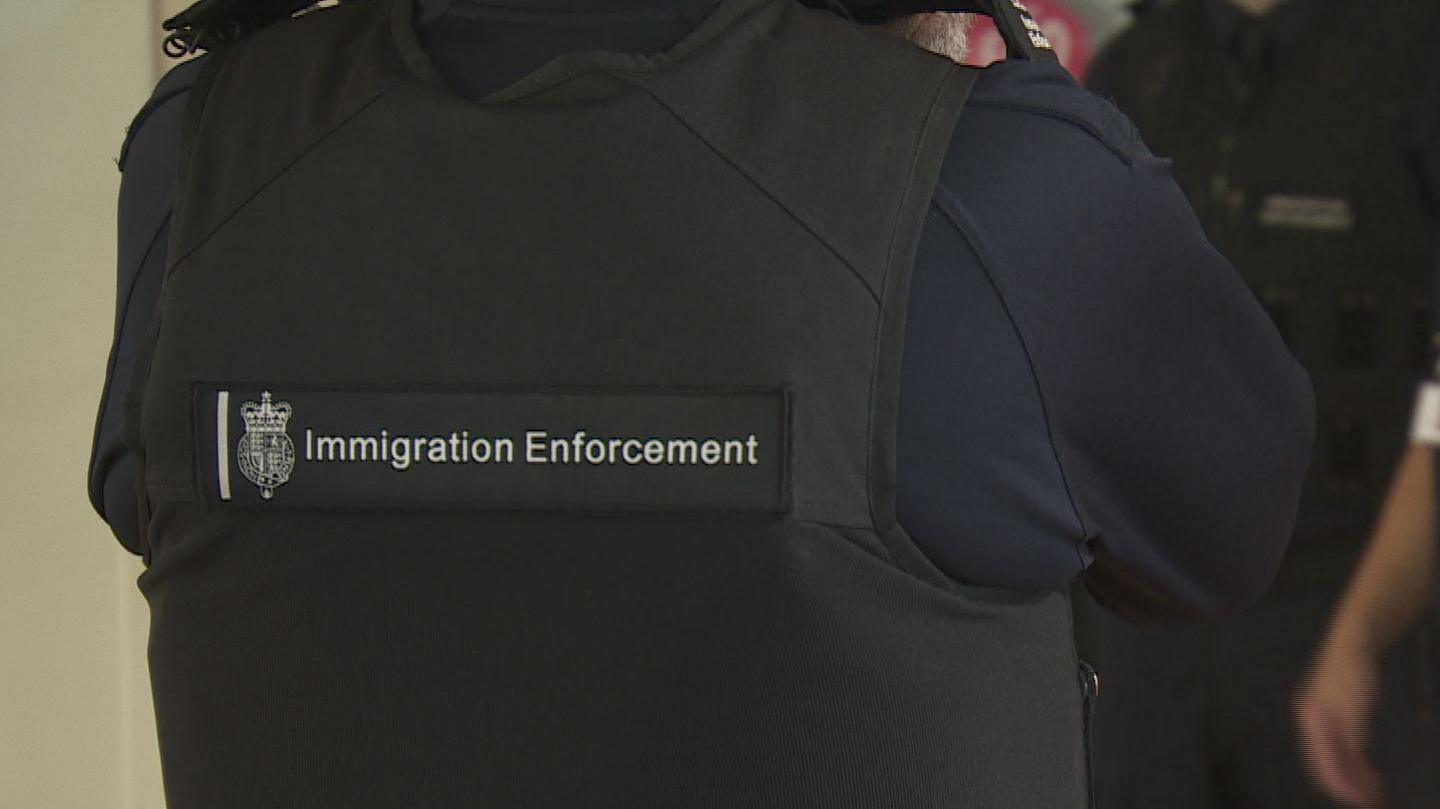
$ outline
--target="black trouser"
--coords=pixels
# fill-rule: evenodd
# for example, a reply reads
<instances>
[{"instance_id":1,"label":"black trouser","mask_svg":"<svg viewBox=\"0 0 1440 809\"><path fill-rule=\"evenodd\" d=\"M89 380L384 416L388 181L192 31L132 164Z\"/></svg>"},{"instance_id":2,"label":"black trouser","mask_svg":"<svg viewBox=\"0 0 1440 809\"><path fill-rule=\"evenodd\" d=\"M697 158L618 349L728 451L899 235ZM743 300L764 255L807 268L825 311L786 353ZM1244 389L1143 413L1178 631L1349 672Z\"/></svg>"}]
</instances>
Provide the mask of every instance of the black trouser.
<instances>
[{"instance_id":1,"label":"black trouser","mask_svg":"<svg viewBox=\"0 0 1440 809\"><path fill-rule=\"evenodd\" d=\"M1301 765L1291 711L1295 686L1313 655L1350 568L1348 557L1308 564L1254 608L1217 621L1165 626L1138 626L1104 612L1076 588L1077 643L1082 656L1098 668L1102 685L1093 724L1095 786L1098 809L1305 809L1334 806L1311 783ZM1383 703L1376 722L1374 758L1385 777L1390 809L1434 809L1440 802L1440 706L1430 706L1439 674L1426 649L1433 649L1434 624L1429 622L1402 640L1387 658Z\"/></svg>"}]
</instances>

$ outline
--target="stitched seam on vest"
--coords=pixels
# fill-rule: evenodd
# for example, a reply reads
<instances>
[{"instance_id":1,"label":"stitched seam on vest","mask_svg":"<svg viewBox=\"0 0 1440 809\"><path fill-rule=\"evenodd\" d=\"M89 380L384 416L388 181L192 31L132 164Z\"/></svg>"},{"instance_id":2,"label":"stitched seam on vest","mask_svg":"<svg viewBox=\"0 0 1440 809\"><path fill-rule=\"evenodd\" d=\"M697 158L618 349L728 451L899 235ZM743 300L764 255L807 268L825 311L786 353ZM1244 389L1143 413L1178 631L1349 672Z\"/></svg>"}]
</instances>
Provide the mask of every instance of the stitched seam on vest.
<instances>
[{"instance_id":1,"label":"stitched seam on vest","mask_svg":"<svg viewBox=\"0 0 1440 809\"><path fill-rule=\"evenodd\" d=\"M887 290L896 259L895 254L901 231L906 224L901 215L910 202L921 150L930 132L940 98L956 74L952 70L941 80L931 98L925 121L919 129L916 141L912 149L901 200L893 217L894 223L889 239L881 282L881 290ZM877 318L873 343L870 383L867 399L866 442L866 489L867 503L873 524L875 511L873 477L876 401L887 314L886 302L881 300L881 313Z\"/></svg>"},{"instance_id":2,"label":"stitched seam on vest","mask_svg":"<svg viewBox=\"0 0 1440 809\"><path fill-rule=\"evenodd\" d=\"M253 39L243 38L237 42L216 47L205 56L191 84L191 89L181 121L178 141L176 173L173 182L171 201L174 211L169 241L167 246L165 272L162 279L157 315L163 311L170 275L181 257L184 241L195 215L184 196L194 181L196 155L206 123L213 117L212 107L216 84L236 55L253 45ZM154 336L158 336L160 317L156 316L157 329ZM144 373L148 384L149 368ZM151 342L152 351L157 343Z\"/></svg>"},{"instance_id":3,"label":"stitched seam on vest","mask_svg":"<svg viewBox=\"0 0 1440 809\"><path fill-rule=\"evenodd\" d=\"M1061 596L1065 590L1027 587L1003 587L952 582L954 588L941 586L935 582L917 576L904 569L886 561L865 548L843 537L835 537L835 542L808 537L800 541L837 546L850 555L857 564L870 566L886 575L899 578L947 602L994 617L1040 605L1052 598L1060 596L1065 605L1062 609L1069 610L1069 598ZM787 519L792 523L830 528L873 530L870 526L853 527L813 520ZM877 536L884 548L884 539Z\"/></svg>"},{"instance_id":4,"label":"stitched seam on vest","mask_svg":"<svg viewBox=\"0 0 1440 809\"><path fill-rule=\"evenodd\" d=\"M701 132L693 126L677 111L647 87L613 71L604 71L608 75L626 82L645 93L682 126L691 133L713 153L758 189L767 198L841 262L864 288L878 307L881 303L881 297L855 266L813 227L779 198L754 174L737 163Z\"/></svg>"},{"instance_id":5,"label":"stitched seam on vest","mask_svg":"<svg viewBox=\"0 0 1440 809\"><path fill-rule=\"evenodd\" d=\"M353 121L391 90L403 83L403 79L392 79L390 83L381 88L376 94L300 150L288 161L242 200L205 234L198 238L194 246L184 250L172 263L170 272L175 272L179 265L200 249L232 219L312 151Z\"/></svg>"},{"instance_id":6,"label":"stitched seam on vest","mask_svg":"<svg viewBox=\"0 0 1440 809\"><path fill-rule=\"evenodd\" d=\"M891 462L891 471L897 478L887 481L892 501L887 515L891 525L881 528L877 514L875 469L876 451L876 413L890 310L882 300L875 329L866 417L866 467L865 484L867 508L871 518L872 526L895 567L904 574L942 589L941 582L948 585L950 578L913 539L899 522L893 501L898 487L898 458ZM913 147L900 202L896 210L880 287L888 293L896 261L895 252L900 236L907 224L903 215L912 203L915 193L914 184L923 149L931 137L937 111L951 85L962 73L952 68L938 82L930 101L925 120L919 130ZM918 205L921 223L915 227L915 240L910 258L911 270L923 235L925 205ZM900 386L903 373L903 329L895 350L899 353L900 366L895 370L893 383ZM889 451L897 452L897 434L889 437ZM898 418L898 390L892 415ZM905 537L904 541L892 544L891 537ZM932 575L938 577L939 582L929 580ZM965 104L973 86L966 93ZM937 189L939 164L936 168ZM943 165L943 153L938 162ZM908 300L902 305L908 308Z\"/></svg>"},{"instance_id":7,"label":"stitched seam on vest","mask_svg":"<svg viewBox=\"0 0 1440 809\"><path fill-rule=\"evenodd\" d=\"M1080 510L1062 458L1062 453L1055 438L1057 431L1055 427L1044 384L1037 362L1001 284L992 270L993 262L973 223L956 202L948 189L937 187L934 204L951 222L970 246L997 295L1004 310L1014 329L1029 364L1047 430L1047 435L1070 505L1080 527L1082 536L1077 542L1076 551L1080 555L1081 546L1091 535Z\"/></svg>"},{"instance_id":8,"label":"stitched seam on vest","mask_svg":"<svg viewBox=\"0 0 1440 809\"><path fill-rule=\"evenodd\" d=\"M108 360L105 381L100 400L103 415L114 384L115 371L119 358L121 337L128 323L126 317L140 277L140 269L154 252L161 234L165 232L173 211L173 204L166 207L164 214L152 234L149 244L137 263L135 275L131 280L124 297L113 336L114 346ZM120 459L130 452L124 441L124 414L125 400L130 398L131 392L127 389L126 396L122 398L120 418L122 453ZM91 462L98 460L97 455L101 433L101 421L98 417L91 445ZM103 480L100 503L92 501L102 518L106 518L103 506ZM149 322L137 326L148 332ZM151 315L152 319L158 316L158 307ZM144 469L137 469L137 474L143 475ZM92 466L90 473L93 481L94 471ZM104 478L109 479L108 470Z\"/></svg>"},{"instance_id":9,"label":"stitched seam on vest","mask_svg":"<svg viewBox=\"0 0 1440 809\"><path fill-rule=\"evenodd\" d=\"M834 500L822 497L807 497L803 498L793 498L788 516L804 523L813 523L817 521L794 516L808 507L816 511L823 511L827 514L843 514L848 511L855 511L854 501ZM868 531L876 530L873 524L867 523L859 525L851 525L847 523L830 523L836 525L844 525L848 528L863 528Z\"/></svg>"},{"instance_id":10,"label":"stitched seam on vest","mask_svg":"<svg viewBox=\"0 0 1440 809\"><path fill-rule=\"evenodd\" d=\"M868 531L873 533L873 526L868 524L851 524L826 520L820 520L789 516L782 517L783 521L799 524L842 529L849 530ZM845 543L853 546L854 543Z\"/></svg>"},{"instance_id":11,"label":"stitched seam on vest","mask_svg":"<svg viewBox=\"0 0 1440 809\"><path fill-rule=\"evenodd\" d=\"M136 135L152 115L168 103L180 96L188 94L191 90L191 85L187 83L180 87L170 89L165 94L152 99L137 112L131 123L125 130L126 134L120 153L116 161L119 168L123 173L133 141Z\"/></svg>"}]
</instances>

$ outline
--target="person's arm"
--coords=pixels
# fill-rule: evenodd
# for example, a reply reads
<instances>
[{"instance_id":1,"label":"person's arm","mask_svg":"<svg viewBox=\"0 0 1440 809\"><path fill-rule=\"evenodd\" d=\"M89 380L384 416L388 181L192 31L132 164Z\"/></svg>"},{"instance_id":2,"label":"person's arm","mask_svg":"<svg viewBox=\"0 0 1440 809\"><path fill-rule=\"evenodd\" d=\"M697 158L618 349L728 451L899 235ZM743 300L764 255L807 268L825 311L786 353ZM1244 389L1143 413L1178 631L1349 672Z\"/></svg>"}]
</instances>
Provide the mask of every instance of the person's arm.
<instances>
[{"instance_id":1,"label":"person's arm","mask_svg":"<svg viewBox=\"0 0 1440 809\"><path fill-rule=\"evenodd\" d=\"M1174 620L1225 613L1257 602L1269 586L1290 542L1316 427L1315 399L1307 374L1282 341L1275 326L1227 260L1212 247L1170 173L1170 164L1142 149L1136 151L1124 189L1126 209L1115 237L1115 269L1095 275L1090 290L1075 290L1075 298L1093 300L1096 309L1077 332L1093 337L1071 349L1063 377L1068 395L1064 442L1094 542L1095 559L1084 580L1104 605L1131 619Z\"/></svg>"},{"instance_id":2,"label":"person's arm","mask_svg":"<svg viewBox=\"0 0 1440 809\"><path fill-rule=\"evenodd\" d=\"M1378 697L1382 653L1421 618L1435 591L1436 563L1436 452L1432 445L1415 441L1408 447L1393 478L1368 545L1336 609L1329 628L1297 693L1295 708L1302 752L1316 782L1335 800L1351 806L1374 806L1381 798L1381 782L1367 755L1370 726ZM1410 147L1433 214L1440 213L1440 103L1440 61L1435 61L1415 115ZM1437 304L1431 330L1440 336L1440 308ZM1434 291L1440 294L1440 279L1437 275ZM1432 354L1432 368L1439 358Z\"/></svg>"},{"instance_id":3,"label":"person's arm","mask_svg":"<svg viewBox=\"0 0 1440 809\"><path fill-rule=\"evenodd\" d=\"M1267 589L1289 543L1315 432L1315 400L1308 376L1285 345L1268 315L1229 263L1214 249L1171 175L1169 162L1152 156L1128 121L1105 102L1080 90L1058 70L1004 63L977 87L965 115L992 120L990 127L956 139L965 160L947 161L943 188L957 190L955 223L972 243L1014 323L1033 371L1054 454L1078 519L1077 555L1090 562L1084 580L1108 608L1133 619L1168 619L1211 615L1255 602ZM967 189L985 189L984 198L966 195Z\"/></svg>"},{"instance_id":4,"label":"person's arm","mask_svg":"<svg viewBox=\"0 0 1440 809\"><path fill-rule=\"evenodd\" d=\"M157 305L165 264L165 253L182 114L200 59L178 66L163 78L131 126L121 157L122 180L118 206L118 260L116 321L105 386L101 396L88 471L89 496L93 507L106 522L121 545L134 554L141 554L137 509L136 461L122 441L123 405L139 350Z\"/></svg>"},{"instance_id":5,"label":"person's arm","mask_svg":"<svg viewBox=\"0 0 1440 809\"><path fill-rule=\"evenodd\" d=\"M1394 477L1370 542L1337 609L1315 659L1299 691L1296 708L1302 750L1316 780L1336 801L1353 806L1375 806L1381 798L1380 778L1367 756L1371 720L1378 696L1381 654L1402 634L1416 624L1428 604L1434 582L1436 521L1434 451L1429 445L1411 443Z\"/></svg>"},{"instance_id":6,"label":"person's arm","mask_svg":"<svg viewBox=\"0 0 1440 809\"><path fill-rule=\"evenodd\" d=\"M1384 651L1402 634L1415 625L1429 603L1434 574L1435 530L1435 460L1433 447L1425 444L1410 444L1393 479L1371 541L1338 608L1327 636L1326 646L1374 656Z\"/></svg>"}]
</instances>

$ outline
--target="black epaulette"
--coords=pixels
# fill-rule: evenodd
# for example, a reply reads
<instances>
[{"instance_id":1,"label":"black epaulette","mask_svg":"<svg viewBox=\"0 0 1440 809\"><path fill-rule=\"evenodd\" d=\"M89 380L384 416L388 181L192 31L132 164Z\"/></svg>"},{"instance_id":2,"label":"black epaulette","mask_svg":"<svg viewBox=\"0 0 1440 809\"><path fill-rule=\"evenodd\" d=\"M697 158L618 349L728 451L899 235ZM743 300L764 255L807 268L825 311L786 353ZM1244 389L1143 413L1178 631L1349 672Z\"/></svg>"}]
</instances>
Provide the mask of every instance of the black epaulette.
<instances>
[{"instance_id":1,"label":"black epaulette","mask_svg":"<svg viewBox=\"0 0 1440 809\"><path fill-rule=\"evenodd\" d=\"M1051 61L1057 60L1052 45L1024 4L1023 0L801 0L808 6L835 10L850 18L863 23L879 23L907 14L929 12L947 12L981 14L991 18L1005 43L1009 58L1028 60L1041 59Z\"/></svg>"},{"instance_id":2,"label":"black epaulette","mask_svg":"<svg viewBox=\"0 0 1440 809\"><path fill-rule=\"evenodd\" d=\"M255 30L295 15L318 4L313 0L200 0L193 5L163 23L163 28L170 33L164 41L164 51L169 57L178 58L236 40Z\"/></svg>"}]
</instances>

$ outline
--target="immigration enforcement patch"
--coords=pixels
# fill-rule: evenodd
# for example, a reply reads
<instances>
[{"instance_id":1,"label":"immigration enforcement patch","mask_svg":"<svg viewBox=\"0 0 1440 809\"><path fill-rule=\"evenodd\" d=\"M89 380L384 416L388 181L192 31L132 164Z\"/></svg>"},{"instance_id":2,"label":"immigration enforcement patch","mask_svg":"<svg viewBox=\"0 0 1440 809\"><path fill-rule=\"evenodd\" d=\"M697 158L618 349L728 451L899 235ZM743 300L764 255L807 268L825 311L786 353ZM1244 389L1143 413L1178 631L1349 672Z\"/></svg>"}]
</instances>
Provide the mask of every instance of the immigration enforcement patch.
<instances>
[{"instance_id":1,"label":"immigration enforcement patch","mask_svg":"<svg viewBox=\"0 0 1440 809\"><path fill-rule=\"evenodd\" d=\"M215 384L196 386L197 478L211 502L272 507L424 507L470 509L613 511L726 511L782 513L788 509L789 402L784 390L530 391L417 391L320 389L308 386Z\"/></svg>"}]
</instances>

